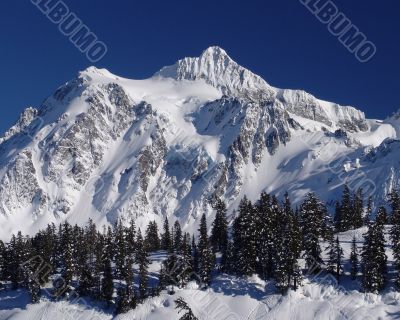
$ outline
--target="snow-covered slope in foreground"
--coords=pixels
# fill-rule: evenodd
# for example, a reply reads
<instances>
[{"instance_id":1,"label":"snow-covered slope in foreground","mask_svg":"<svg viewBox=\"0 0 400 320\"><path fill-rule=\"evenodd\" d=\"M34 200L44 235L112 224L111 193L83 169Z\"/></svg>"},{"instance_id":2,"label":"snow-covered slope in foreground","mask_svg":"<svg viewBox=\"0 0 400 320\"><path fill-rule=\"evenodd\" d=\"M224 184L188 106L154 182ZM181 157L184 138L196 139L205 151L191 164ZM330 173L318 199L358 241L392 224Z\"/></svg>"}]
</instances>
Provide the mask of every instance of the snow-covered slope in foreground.
<instances>
[{"instance_id":1,"label":"snow-covered slope in foreground","mask_svg":"<svg viewBox=\"0 0 400 320\"><path fill-rule=\"evenodd\" d=\"M134 310L122 315L114 316L111 309L107 309L104 304L93 301L85 297L81 297L67 301L54 302L48 299L44 290L42 301L37 304L29 304L30 298L25 291L0 291L0 319L39 319L48 320L53 319L94 320L119 319L174 320L179 318L174 301L181 297L187 302L199 320L277 320L284 319L317 320L335 319L342 320L397 319L400 314L400 293L392 290L393 280L396 276L393 267L393 259L391 250L387 248L389 271L389 284L383 293L379 295L360 292L361 273L355 281L351 280L348 272L341 277L341 283L337 284L333 277L323 273L316 276L306 276L302 286L296 291L290 291L285 295L276 294L274 283L262 281L256 276L244 279L226 275L219 275L214 279L211 288L201 291L195 283L189 283L185 289L176 289L175 294L171 295L164 291L160 296L148 299ZM353 234L356 238L357 245L360 252L363 242L363 235L367 230L364 228L342 233L338 236L346 258L348 258ZM150 269L151 273L159 271L162 254L153 254ZM324 249L327 244L322 244Z\"/></svg>"},{"instance_id":2,"label":"snow-covered slope in foreground","mask_svg":"<svg viewBox=\"0 0 400 320\"><path fill-rule=\"evenodd\" d=\"M303 91L278 89L271 86L260 77L237 64L220 47L211 47L196 58L186 58L169 67L165 67L148 80L132 80L121 78L103 69L89 68L61 87L37 109L31 107L25 110L15 125L0 138L0 237L8 239L12 232L34 233L48 223L67 219L72 223L85 223L90 217L100 225L114 222L118 217L133 216L141 226L154 219L160 222L167 216L173 220L178 219L186 230L193 231L197 229L197 218L205 211L212 222L210 200L217 196L226 201L231 213L245 194L254 201L262 190L280 195L288 190L296 204L307 191L315 191L326 200L332 200L341 192L343 183L347 181L354 187L363 187L366 192L374 193L377 203L399 182L399 149L397 120L392 118L385 121L367 120L362 112L355 108L322 101Z\"/></svg>"}]
</instances>

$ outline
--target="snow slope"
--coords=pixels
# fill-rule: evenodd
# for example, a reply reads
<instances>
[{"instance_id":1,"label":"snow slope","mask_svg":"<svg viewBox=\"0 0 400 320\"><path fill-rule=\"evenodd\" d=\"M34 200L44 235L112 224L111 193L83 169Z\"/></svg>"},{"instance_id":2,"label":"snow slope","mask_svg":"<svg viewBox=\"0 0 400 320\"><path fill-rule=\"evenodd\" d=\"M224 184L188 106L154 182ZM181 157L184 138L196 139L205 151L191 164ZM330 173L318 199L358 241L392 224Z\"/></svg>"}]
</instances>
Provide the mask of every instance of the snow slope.
<instances>
[{"instance_id":1,"label":"snow slope","mask_svg":"<svg viewBox=\"0 0 400 320\"><path fill-rule=\"evenodd\" d=\"M218 320L222 319L237 320L286 319L315 320L335 319L339 320L352 319L356 320L373 319L397 319L400 314L400 293L394 291L390 282L387 289L380 295L359 292L361 275L353 282L347 272L343 277L339 286L332 277L323 273L317 276L307 276L302 285L296 292L291 291L285 296L276 293L272 282L265 282L255 276L248 278L237 278L232 276L220 275L215 278L210 289L206 290L200 290L195 283L189 283L186 288L182 289L175 288L175 294L171 295L164 291L159 297L149 299L129 313L114 317L110 309L99 303L94 302L84 297L80 297L69 301L52 302L44 295L40 303L35 305L29 304L29 299L25 291L6 291L0 292L0 319L65 319L70 320L97 319L140 319L153 320L180 319L175 307L174 300L181 297L188 303L196 316L201 320ZM365 228L344 232L339 235L340 243L344 252L345 262L349 256L352 237L356 236L358 248L362 247ZM159 271L162 254L153 254L150 273ZM393 260L390 249L388 247L389 278L391 282L395 277L392 266Z\"/></svg>"}]
</instances>

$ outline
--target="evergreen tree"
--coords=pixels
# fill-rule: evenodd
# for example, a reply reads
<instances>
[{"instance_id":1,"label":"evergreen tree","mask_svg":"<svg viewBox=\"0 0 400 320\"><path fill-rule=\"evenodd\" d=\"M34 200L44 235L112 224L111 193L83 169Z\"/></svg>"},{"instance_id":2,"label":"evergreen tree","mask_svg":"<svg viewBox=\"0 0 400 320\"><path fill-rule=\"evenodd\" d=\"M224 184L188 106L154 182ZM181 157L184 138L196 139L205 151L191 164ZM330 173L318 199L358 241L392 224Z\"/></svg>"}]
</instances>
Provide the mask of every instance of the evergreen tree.
<instances>
[{"instance_id":1,"label":"evergreen tree","mask_svg":"<svg viewBox=\"0 0 400 320\"><path fill-rule=\"evenodd\" d=\"M132 256L128 255L125 260L124 267L125 280L125 284L118 288L118 295L117 306L116 310L117 314L124 313L128 312L130 310L135 309L137 305L137 301L133 285L134 278L133 265L134 261Z\"/></svg>"},{"instance_id":2,"label":"evergreen tree","mask_svg":"<svg viewBox=\"0 0 400 320\"><path fill-rule=\"evenodd\" d=\"M396 214L394 209L393 211L393 203L392 205L392 211L394 214L392 213L392 224L393 224L390 231L390 236L392 245L393 255L395 263L394 262L397 271L396 284L399 289L400 287L400 220L396 218Z\"/></svg>"},{"instance_id":3,"label":"evergreen tree","mask_svg":"<svg viewBox=\"0 0 400 320\"><path fill-rule=\"evenodd\" d=\"M167 251L172 252L172 240L170 232L169 223L168 218L165 218L164 225L164 231L161 238L161 243L162 249Z\"/></svg>"},{"instance_id":4,"label":"evergreen tree","mask_svg":"<svg viewBox=\"0 0 400 320\"><path fill-rule=\"evenodd\" d=\"M377 223L383 226L384 225L388 223L388 217L386 208L382 206L380 206L377 213L376 220Z\"/></svg>"},{"instance_id":5,"label":"evergreen tree","mask_svg":"<svg viewBox=\"0 0 400 320\"><path fill-rule=\"evenodd\" d=\"M136 237L136 230L135 221L132 219L130 219L128 228L126 228L126 244L127 254L133 255L135 253L136 247L135 239Z\"/></svg>"},{"instance_id":6,"label":"evergreen tree","mask_svg":"<svg viewBox=\"0 0 400 320\"><path fill-rule=\"evenodd\" d=\"M104 275L102 279L101 288L101 296L103 300L107 302L108 306L110 306L113 300L114 287L113 280L111 261L107 256L104 261Z\"/></svg>"},{"instance_id":7,"label":"evergreen tree","mask_svg":"<svg viewBox=\"0 0 400 320\"><path fill-rule=\"evenodd\" d=\"M263 192L254 209L256 216L257 214L256 223L256 236L257 258L258 261L257 266L257 271L264 280L273 276L273 272L275 268L274 262L274 258L276 255L276 249L274 242L277 236L277 231L278 219L277 215L279 210L276 200L274 200L274 206L271 202L271 197L267 193Z\"/></svg>"},{"instance_id":8,"label":"evergreen tree","mask_svg":"<svg viewBox=\"0 0 400 320\"><path fill-rule=\"evenodd\" d=\"M210 247L209 242L207 231L207 223L205 214L203 214L201 220L199 230L199 242L198 246L199 262L199 275L203 284L208 286L211 282L211 274L214 264L214 258L213 253Z\"/></svg>"},{"instance_id":9,"label":"evergreen tree","mask_svg":"<svg viewBox=\"0 0 400 320\"><path fill-rule=\"evenodd\" d=\"M198 320L194 315L191 309L185 301L181 298L180 298L176 300L175 301L176 307L174 308L179 310L178 313L185 312L179 320Z\"/></svg>"},{"instance_id":10,"label":"evergreen tree","mask_svg":"<svg viewBox=\"0 0 400 320\"><path fill-rule=\"evenodd\" d=\"M286 192L282 212L278 215L280 216L279 223L277 226L277 236L275 240L276 256L274 259L275 268L274 273L274 277L276 282L276 286L281 293L285 293L290 287L296 287L296 289L301 276L298 264L298 260L300 256L301 248L301 240L299 227L297 218L292 210L288 194Z\"/></svg>"},{"instance_id":11,"label":"evergreen tree","mask_svg":"<svg viewBox=\"0 0 400 320\"><path fill-rule=\"evenodd\" d=\"M115 247L114 251L115 273L115 277L120 280L123 280L126 276L126 270L125 266L126 266L125 262L127 258L127 245L125 235L125 231L121 221L119 219L115 225L114 234L114 247Z\"/></svg>"},{"instance_id":12,"label":"evergreen tree","mask_svg":"<svg viewBox=\"0 0 400 320\"><path fill-rule=\"evenodd\" d=\"M148 257L148 253L141 234L140 229L139 229L136 242L137 243L136 260L139 266L139 294L141 299L145 299L147 296L149 276L148 269L150 262Z\"/></svg>"},{"instance_id":13,"label":"evergreen tree","mask_svg":"<svg viewBox=\"0 0 400 320\"><path fill-rule=\"evenodd\" d=\"M194 236L192 236L192 247L191 245L192 250L193 264L193 268L194 272L198 273L199 271L199 255L198 248L196 244Z\"/></svg>"},{"instance_id":14,"label":"evergreen tree","mask_svg":"<svg viewBox=\"0 0 400 320\"><path fill-rule=\"evenodd\" d=\"M336 277L337 283L340 283L340 277L342 270L342 265L343 251L340 245L339 239L337 235L336 240L332 239L328 248L329 252L328 269L329 272Z\"/></svg>"},{"instance_id":15,"label":"evergreen tree","mask_svg":"<svg viewBox=\"0 0 400 320\"><path fill-rule=\"evenodd\" d=\"M371 222L372 219L371 218L373 207L373 200L372 196L369 196L368 200L367 205L366 213L364 219L364 226L369 226Z\"/></svg>"},{"instance_id":16,"label":"evergreen tree","mask_svg":"<svg viewBox=\"0 0 400 320\"><path fill-rule=\"evenodd\" d=\"M395 225L396 224L400 223L400 198L399 193L395 190L393 190L390 194L391 215L391 224Z\"/></svg>"},{"instance_id":17,"label":"evergreen tree","mask_svg":"<svg viewBox=\"0 0 400 320\"><path fill-rule=\"evenodd\" d=\"M387 214L383 211L379 212L375 224L371 224L366 235L362 253L363 263L363 286L366 291L373 292L378 292L384 288L386 280L387 266L387 258L385 251L384 227L383 222L385 219L384 215Z\"/></svg>"},{"instance_id":18,"label":"evergreen tree","mask_svg":"<svg viewBox=\"0 0 400 320\"><path fill-rule=\"evenodd\" d=\"M232 267L234 263L233 242L228 240L227 246L221 257L221 269L223 272L230 273L234 271L234 268Z\"/></svg>"},{"instance_id":19,"label":"evergreen tree","mask_svg":"<svg viewBox=\"0 0 400 320\"><path fill-rule=\"evenodd\" d=\"M342 209L339 201L336 201L335 206L335 217L334 215L335 230L339 232L342 230L343 230L342 223Z\"/></svg>"},{"instance_id":20,"label":"evergreen tree","mask_svg":"<svg viewBox=\"0 0 400 320\"><path fill-rule=\"evenodd\" d=\"M145 243L146 247L149 252L153 252L159 250L160 248L160 239L158 233L158 228L157 224L154 220L153 222L150 222L146 230Z\"/></svg>"},{"instance_id":21,"label":"evergreen tree","mask_svg":"<svg viewBox=\"0 0 400 320\"><path fill-rule=\"evenodd\" d=\"M352 241L351 253L350 253L351 275L352 280L356 280L356 279L358 272L359 267L358 254L356 243L356 239L354 235Z\"/></svg>"},{"instance_id":22,"label":"evergreen tree","mask_svg":"<svg viewBox=\"0 0 400 320\"><path fill-rule=\"evenodd\" d=\"M342 198L341 207L340 205L341 211L341 219L340 223L341 229L338 231L346 231L351 229L353 224L353 208L350 189L349 188L347 184L346 184L343 191Z\"/></svg>"},{"instance_id":23,"label":"evergreen tree","mask_svg":"<svg viewBox=\"0 0 400 320\"><path fill-rule=\"evenodd\" d=\"M222 254L226 251L228 239L228 224L226 216L227 214L227 209L225 204L222 200L218 198L213 206L216 211L215 219L212 226L211 235L211 243L213 248L215 252L221 252Z\"/></svg>"},{"instance_id":24,"label":"evergreen tree","mask_svg":"<svg viewBox=\"0 0 400 320\"><path fill-rule=\"evenodd\" d=\"M3 241L0 240L0 288L2 284L1 282L6 280L6 276L7 274L6 270L7 262L6 264L7 258L6 251L6 247Z\"/></svg>"},{"instance_id":25,"label":"evergreen tree","mask_svg":"<svg viewBox=\"0 0 400 320\"><path fill-rule=\"evenodd\" d=\"M176 253L181 254L182 252L182 246L183 236L181 228L179 221L176 221L174 224L174 241L173 246L175 250Z\"/></svg>"},{"instance_id":26,"label":"evergreen tree","mask_svg":"<svg viewBox=\"0 0 400 320\"><path fill-rule=\"evenodd\" d=\"M321 250L319 242L319 237L321 236L323 228L323 221L322 217L325 211L324 206L313 193L309 193L302 204L300 210L302 229L303 237L304 253L307 269L308 267L309 272L318 272L321 268L322 261L321 254Z\"/></svg>"},{"instance_id":27,"label":"evergreen tree","mask_svg":"<svg viewBox=\"0 0 400 320\"><path fill-rule=\"evenodd\" d=\"M255 211L250 201L245 196L241 201L239 207L239 213L233 224L234 255L235 266L234 267L237 272L242 275L252 275L256 270L256 260L257 244L256 229L254 221L254 215Z\"/></svg>"}]
</instances>

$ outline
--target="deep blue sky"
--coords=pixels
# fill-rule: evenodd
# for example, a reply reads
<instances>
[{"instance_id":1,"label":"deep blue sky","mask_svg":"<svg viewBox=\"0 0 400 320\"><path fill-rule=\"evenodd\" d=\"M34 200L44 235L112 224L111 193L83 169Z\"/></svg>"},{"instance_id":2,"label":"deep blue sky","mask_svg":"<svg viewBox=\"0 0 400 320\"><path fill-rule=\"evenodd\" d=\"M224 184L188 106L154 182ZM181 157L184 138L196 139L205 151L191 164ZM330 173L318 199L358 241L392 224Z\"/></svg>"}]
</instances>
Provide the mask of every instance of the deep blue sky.
<instances>
[{"instance_id":1,"label":"deep blue sky","mask_svg":"<svg viewBox=\"0 0 400 320\"><path fill-rule=\"evenodd\" d=\"M130 78L146 78L165 65L173 64L178 58L198 55L210 45L218 45L224 48L233 59L266 79L271 85L284 88L301 88L323 99L356 106L366 112L368 117L383 118L400 108L398 100L400 65L399 19L400 5L399 0L371 1L334 0L336 4L377 47L377 54L369 63L358 62L298 0L249 0L245 1L211 0L190 1L186 0L149 0L143 1L121 0L64 0L68 5L108 46L108 54L96 66L106 68L118 75ZM1 104L0 132L4 130L14 122L23 108L29 105L37 106L60 85L73 77L91 64L58 30L29 0L0 1L0 28Z\"/></svg>"}]
</instances>

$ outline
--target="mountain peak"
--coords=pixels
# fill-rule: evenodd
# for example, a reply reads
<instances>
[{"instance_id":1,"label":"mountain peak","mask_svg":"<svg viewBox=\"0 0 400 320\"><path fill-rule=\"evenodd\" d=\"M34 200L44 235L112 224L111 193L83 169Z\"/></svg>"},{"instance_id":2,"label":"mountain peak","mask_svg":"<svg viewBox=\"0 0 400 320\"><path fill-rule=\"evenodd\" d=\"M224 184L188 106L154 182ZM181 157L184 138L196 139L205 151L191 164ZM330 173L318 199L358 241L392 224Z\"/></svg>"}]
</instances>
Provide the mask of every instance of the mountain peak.
<instances>
[{"instance_id":1,"label":"mountain peak","mask_svg":"<svg viewBox=\"0 0 400 320\"><path fill-rule=\"evenodd\" d=\"M205 49L201 55L201 57L208 58L212 58L212 60L217 60L223 58L228 58L231 60L226 51L220 47L218 46L210 46L209 48Z\"/></svg>"},{"instance_id":2,"label":"mountain peak","mask_svg":"<svg viewBox=\"0 0 400 320\"><path fill-rule=\"evenodd\" d=\"M187 57L176 62L175 65L164 67L153 76L157 77L172 78L178 80L188 80L193 81L201 79L220 90L223 94L236 96L250 93L262 91L268 94L274 93L272 89L262 78L241 66L229 57L225 50L218 46L211 46L202 52L199 57Z\"/></svg>"}]
</instances>

